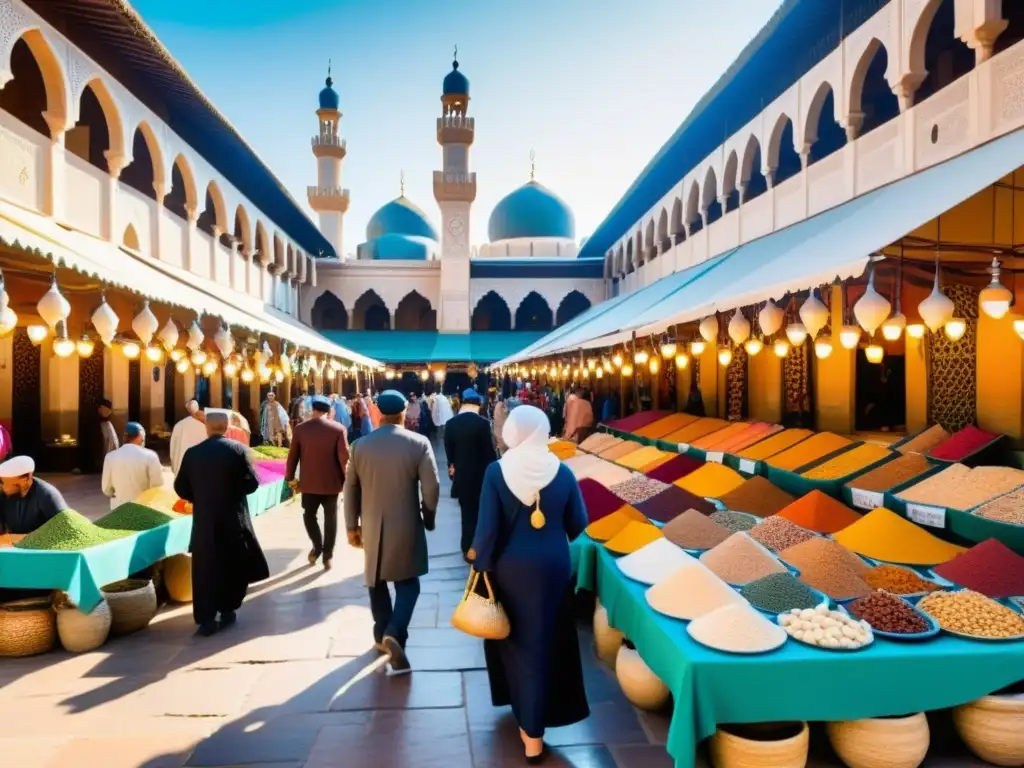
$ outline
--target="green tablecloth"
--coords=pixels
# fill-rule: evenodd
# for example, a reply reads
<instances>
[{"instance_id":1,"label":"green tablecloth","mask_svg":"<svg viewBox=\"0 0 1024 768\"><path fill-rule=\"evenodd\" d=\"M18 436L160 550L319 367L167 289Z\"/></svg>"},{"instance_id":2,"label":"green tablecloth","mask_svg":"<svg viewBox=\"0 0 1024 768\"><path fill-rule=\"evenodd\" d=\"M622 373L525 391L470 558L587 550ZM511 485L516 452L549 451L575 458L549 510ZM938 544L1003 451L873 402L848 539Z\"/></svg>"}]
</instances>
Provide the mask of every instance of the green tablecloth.
<instances>
[{"instance_id":1,"label":"green tablecloth","mask_svg":"<svg viewBox=\"0 0 1024 768\"><path fill-rule=\"evenodd\" d=\"M67 593L70 599L84 611L91 611L102 599L100 588L142 570L167 557L187 552L192 528L192 517L186 516L159 527L81 551L46 551L11 548L0 549L0 587L30 589L58 589ZM255 517L291 496L287 484L282 480L262 486L247 498L250 512Z\"/></svg>"},{"instance_id":2,"label":"green tablecloth","mask_svg":"<svg viewBox=\"0 0 1024 768\"><path fill-rule=\"evenodd\" d=\"M584 535L573 545L578 587L596 591L612 625L624 632L653 671L667 684L676 702L666 745L678 768L691 768L698 743L714 733L718 724L791 720L829 721L902 714L948 707L971 701L1018 681L1024 668L1024 642L1006 643L974 642L946 636L921 644L876 640L872 647L856 653L838 653L811 648L791 641L776 652L760 656L736 656L709 650L689 639L683 622L661 616L647 606L644 596L645 587L622 576L609 552Z\"/></svg>"}]
</instances>

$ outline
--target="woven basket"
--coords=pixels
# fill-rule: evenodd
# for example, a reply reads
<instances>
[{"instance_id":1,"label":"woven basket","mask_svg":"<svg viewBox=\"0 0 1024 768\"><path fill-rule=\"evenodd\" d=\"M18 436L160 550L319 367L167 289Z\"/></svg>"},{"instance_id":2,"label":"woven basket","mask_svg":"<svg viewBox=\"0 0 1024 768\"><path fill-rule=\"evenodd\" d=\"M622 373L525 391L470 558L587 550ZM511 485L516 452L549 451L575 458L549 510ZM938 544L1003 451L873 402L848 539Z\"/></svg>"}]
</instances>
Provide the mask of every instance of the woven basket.
<instances>
[{"instance_id":1,"label":"woven basket","mask_svg":"<svg viewBox=\"0 0 1024 768\"><path fill-rule=\"evenodd\" d=\"M462 599L451 616L452 626L471 636L487 640L501 640L507 638L510 633L510 626L508 618L501 604L496 601L488 574L471 571ZM487 592L487 598L475 593L475 589L482 574Z\"/></svg>"},{"instance_id":2,"label":"woven basket","mask_svg":"<svg viewBox=\"0 0 1024 768\"><path fill-rule=\"evenodd\" d=\"M193 598L192 584L191 557L185 554L180 554L169 557L163 561L162 575L164 585L171 600L177 603L191 603Z\"/></svg>"},{"instance_id":3,"label":"woven basket","mask_svg":"<svg viewBox=\"0 0 1024 768\"><path fill-rule=\"evenodd\" d=\"M986 762L999 766L1024 767L1024 695L1020 694L986 696L973 702L957 707L953 711L953 721L958 734L972 752Z\"/></svg>"},{"instance_id":4,"label":"woven basket","mask_svg":"<svg viewBox=\"0 0 1024 768\"><path fill-rule=\"evenodd\" d=\"M55 617L49 597L26 599L0 604L0 657L20 657L36 655L47 652L55 647L57 638Z\"/></svg>"},{"instance_id":5,"label":"woven basket","mask_svg":"<svg viewBox=\"0 0 1024 768\"><path fill-rule=\"evenodd\" d=\"M58 607L56 623L61 643L65 650L72 653L82 653L96 649L105 643L111 630L112 618L111 610L106 601L102 601L89 613L84 613L70 603Z\"/></svg>"},{"instance_id":6,"label":"woven basket","mask_svg":"<svg viewBox=\"0 0 1024 768\"><path fill-rule=\"evenodd\" d=\"M809 744L809 728L805 722L789 723L770 723L739 726L721 726L712 737L710 743L711 760L714 768L803 768L807 764Z\"/></svg>"},{"instance_id":7,"label":"woven basket","mask_svg":"<svg viewBox=\"0 0 1024 768\"><path fill-rule=\"evenodd\" d=\"M636 707L650 711L661 709L668 701L670 693L667 687L650 669L635 649L622 645L618 651L615 664L616 677L625 696Z\"/></svg>"},{"instance_id":8,"label":"woven basket","mask_svg":"<svg viewBox=\"0 0 1024 768\"><path fill-rule=\"evenodd\" d=\"M107 586L102 589L110 608L112 619L111 634L116 635L128 634L145 628L156 614L157 610L156 589L151 581L135 580L125 580Z\"/></svg>"},{"instance_id":9,"label":"woven basket","mask_svg":"<svg viewBox=\"0 0 1024 768\"><path fill-rule=\"evenodd\" d=\"M610 626L606 609L598 601L593 618L593 629L596 651L599 658L613 668L624 637L623 633Z\"/></svg>"},{"instance_id":10,"label":"woven basket","mask_svg":"<svg viewBox=\"0 0 1024 768\"><path fill-rule=\"evenodd\" d=\"M924 761L930 742L930 734L927 720L923 712L904 717L892 718L871 718L852 721L828 722L826 728L833 748L844 764L851 768L917 768Z\"/></svg>"}]
</instances>

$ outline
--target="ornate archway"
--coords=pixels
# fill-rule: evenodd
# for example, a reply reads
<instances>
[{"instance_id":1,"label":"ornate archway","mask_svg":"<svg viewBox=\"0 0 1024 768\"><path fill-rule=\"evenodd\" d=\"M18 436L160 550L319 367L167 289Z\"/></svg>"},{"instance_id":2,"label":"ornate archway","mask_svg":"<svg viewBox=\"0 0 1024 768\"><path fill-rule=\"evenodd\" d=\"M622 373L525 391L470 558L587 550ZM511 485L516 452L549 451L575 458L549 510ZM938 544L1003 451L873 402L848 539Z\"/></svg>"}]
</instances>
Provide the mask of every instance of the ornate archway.
<instances>
[{"instance_id":1,"label":"ornate archway","mask_svg":"<svg viewBox=\"0 0 1024 768\"><path fill-rule=\"evenodd\" d=\"M381 297L371 289L361 295L355 304L352 317L352 328L362 330L390 330L391 326L390 312Z\"/></svg>"},{"instance_id":2,"label":"ornate archway","mask_svg":"<svg viewBox=\"0 0 1024 768\"><path fill-rule=\"evenodd\" d=\"M544 331L551 330L553 326L553 316L549 305L546 300L535 291L531 291L522 301L516 311L515 318L515 330L537 330Z\"/></svg>"},{"instance_id":3,"label":"ornate archway","mask_svg":"<svg viewBox=\"0 0 1024 768\"><path fill-rule=\"evenodd\" d=\"M477 331L499 330L506 331L512 329L511 312L506 302L494 291L489 291L479 301L473 311L471 322L471 329Z\"/></svg>"},{"instance_id":4,"label":"ornate archway","mask_svg":"<svg viewBox=\"0 0 1024 768\"><path fill-rule=\"evenodd\" d=\"M437 330L436 312L426 298L414 290L409 293L400 301L396 310L394 326L396 330Z\"/></svg>"},{"instance_id":5,"label":"ornate archway","mask_svg":"<svg viewBox=\"0 0 1024 768\"><path fill-rule=\"evenodd\" d=\"M591 301L583 294L579 290L574 290L563 298L558 307L555 321L556 327L563 325L591 307Z\"/></svg>"},{"instance_id":6,"label":"ornate archway","mask_svg":"<svg viewBox=\"0 0 1024 768\"><path fill-rule=\"evenodd\" d=\"M325 291L316 299L311 310L311 323L314 328L321 331L330 330L349 330L349 315L342 301L332 291Z\"/></svg>"}]
</instances>

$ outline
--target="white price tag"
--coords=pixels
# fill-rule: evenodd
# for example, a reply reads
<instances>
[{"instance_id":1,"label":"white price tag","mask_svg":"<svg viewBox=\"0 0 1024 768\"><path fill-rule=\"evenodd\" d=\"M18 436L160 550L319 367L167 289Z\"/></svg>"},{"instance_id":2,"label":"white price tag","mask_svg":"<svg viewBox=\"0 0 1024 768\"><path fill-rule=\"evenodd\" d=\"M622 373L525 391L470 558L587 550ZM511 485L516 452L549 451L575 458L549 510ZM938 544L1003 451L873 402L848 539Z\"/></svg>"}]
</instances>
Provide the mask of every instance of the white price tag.
<instances>
[{"instance_id":1,"label":"white price tag","mask_svg":"<svg viewBox=\"0 0 1024 768\"><path fill-rule=\"evenodd\" d=\"M851 501L853 506L858 509L869 510L873 510L884 506L884 493L868 491L852 488L851 491Z\"/></svg>"},{"instance_id":2,"label":"white price tag","mask_svg":"<svg viewBox=\"0 0 1024 768\"><path fill-rule=\"evenodd\" d=\"M707 452L705 456L706 462L711 462L715 463L722 464L724 460L724 452Z\"/></svg>"},{"instance_id":3,"label":"white price tag","mask_svg":"<svg viewBox=\"0 0 1024 768\"><path fill-rule=\"evenodd\" d=\"M907 517L914 522L926 526L940 528L945 528L946 512L945 508L934 507L916 504L907 504L906 509Z\"/></svg>"},{"instance_id":4,"label":"white price tag","mask_svg":"<svg viewBox=\"0 0 1024 768\"><path fill-rule=\"evenodd\" d=\"M756 473L756 462L752 460L742 459L739 462L739 472L752 475Z\"/></svg>"},{"instance_id":5,"label":"white price tag","mask_svg":"<svg viewBox=\"0 0 1024 768\"><path fill-rule=\"evenodd\" d=\"M679 453L686 453L690 450L690 445L686 443L680 443L676 446Z\"/></svg>"}]
</instances>

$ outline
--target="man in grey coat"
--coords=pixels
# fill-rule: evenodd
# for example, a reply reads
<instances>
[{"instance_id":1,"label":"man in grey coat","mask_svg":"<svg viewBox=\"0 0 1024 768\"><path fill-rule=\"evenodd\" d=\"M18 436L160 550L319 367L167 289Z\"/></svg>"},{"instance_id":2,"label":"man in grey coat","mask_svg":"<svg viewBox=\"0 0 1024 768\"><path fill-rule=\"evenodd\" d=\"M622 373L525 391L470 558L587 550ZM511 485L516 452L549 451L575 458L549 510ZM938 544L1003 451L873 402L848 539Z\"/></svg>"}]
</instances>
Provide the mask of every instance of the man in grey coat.
<instances>
[{"instance_id":1,"label":"man in grey coat","mask_svg":"<svg viewBox=\"0 0 1024 768\"><path fill-rule=\"evenodd\" d=\"M404 649L408 636L408 628L420 591L419 577L428 572L428 557L425 531L434 529L439 493L439 477L432 449L428 439L403 427L407 400L401 393L390 389L380 395L377 403L382 415L381 426L352 444L343 492L345 521L349 544L365 551L365 582L369 590L374 626L374 636L378 649L389 656L392 674L407 674L411 668ZM387 583L395 585L395 601L393 605Z\"/></svg>"}]
</instances>

